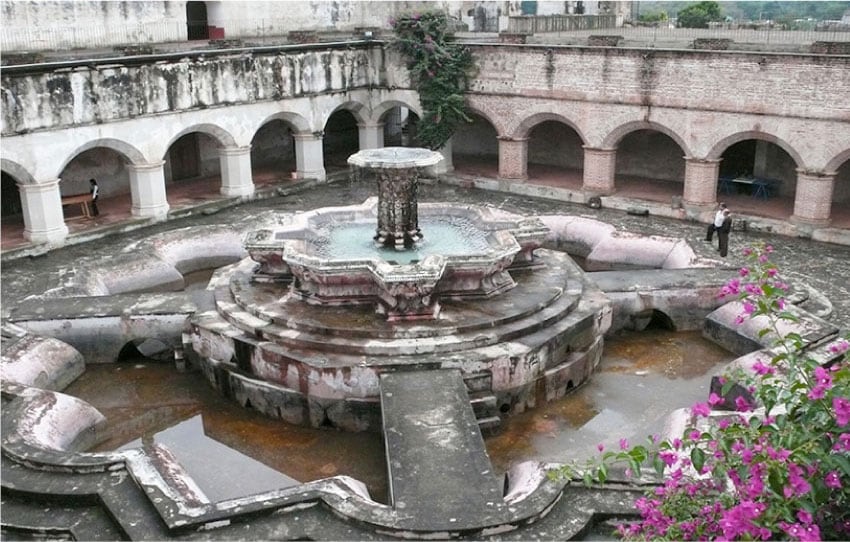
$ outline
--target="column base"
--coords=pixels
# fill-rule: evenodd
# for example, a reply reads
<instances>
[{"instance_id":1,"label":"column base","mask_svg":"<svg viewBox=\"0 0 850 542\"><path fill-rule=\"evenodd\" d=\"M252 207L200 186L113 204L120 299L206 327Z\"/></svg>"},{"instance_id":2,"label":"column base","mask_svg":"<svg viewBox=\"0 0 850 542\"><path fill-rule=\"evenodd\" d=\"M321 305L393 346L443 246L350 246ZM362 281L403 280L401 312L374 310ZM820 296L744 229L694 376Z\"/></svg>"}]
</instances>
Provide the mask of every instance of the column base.
<instances>
[{"instance_id":1,"label":"column base","mask_svg":"<svg viewBox=\"0 0 850 542\"><path fill-rule=\"evenodd\" d=\"M319 170L311 170L295 171L295 178L299 180L308 179L315 179L321 182L326 180L326 173L324 169Z\"/></svg>"},{"instance_id":2,"label":"column base","mask_svg":"<svg viewBox=\"0 0 850 542\"><path fill-rule=\"evenodd\" d=\"M25 229L23 233L24 238L34 244L62 244L67 237L69 233L68 225L62 224L61 226L50 230L34 231Z\"/></svg>"},{"instance_id":3,"label":"column base","mask_svg":"<svg viewBox=\"0 0 850 542\"><path fill-rule=\"evenodd\" d=\"M255 192L255 187L252 183L251 185L231 186L222 186L219 193L226 197L245 197L252 196Z\"/></svg>"},{"instance_id":4,"label":"column base","mask_svg":"<svg viewBox=\"0 0 850 542\"><path fill-rule=\"evenodd\" d=\"M817 219L801 217L796 215L792 215L789 219L789 222L799 227L805 228L809 226L812 227L826 227L830 225L832 221L828 218L822 219Z\"/></svg>"},{"instance_id":5,"label":"column base","mask_svg":"<svg viewBox=\"0 0 850 542\"><path fill-rule=\"evenodd\" d=\"M166 204L165 205L151 206L147 207L137 206L132 207L131 214L136 217L145 218L164 218L167 216L170 206Z\"/></svg>"}]
</instances>

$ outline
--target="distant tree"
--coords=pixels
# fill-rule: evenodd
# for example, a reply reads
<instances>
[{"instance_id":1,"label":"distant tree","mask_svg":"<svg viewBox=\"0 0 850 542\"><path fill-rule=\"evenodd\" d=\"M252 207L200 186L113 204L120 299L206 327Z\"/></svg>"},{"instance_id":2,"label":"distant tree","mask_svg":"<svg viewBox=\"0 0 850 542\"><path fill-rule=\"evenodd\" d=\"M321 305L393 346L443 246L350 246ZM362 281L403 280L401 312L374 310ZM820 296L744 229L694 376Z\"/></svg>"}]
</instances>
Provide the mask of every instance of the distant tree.
<instances>
[{"instance_id":1,"label":"distant tree","mask_svg":"<svg viewBox=\"0 0 850 542\"><path fill-rule=\"evenodd\" d=\"M655 12L641 13L639 17L639 21L645 23L653 23L667 21L669 17L665 11L661 11L659 12Z\"/></svg>"},{"instance_id":2,"label":"distant tree","mask_svg":"<svg viewBox=\"0 0 850 542\"><path fill-rule=\"evenodd\" d=\"M709 22L722 20L720 5L714 1L703 1L680 10L678 14L678 26L686 28L707 28Z\"/></svg>"}]
</instances>

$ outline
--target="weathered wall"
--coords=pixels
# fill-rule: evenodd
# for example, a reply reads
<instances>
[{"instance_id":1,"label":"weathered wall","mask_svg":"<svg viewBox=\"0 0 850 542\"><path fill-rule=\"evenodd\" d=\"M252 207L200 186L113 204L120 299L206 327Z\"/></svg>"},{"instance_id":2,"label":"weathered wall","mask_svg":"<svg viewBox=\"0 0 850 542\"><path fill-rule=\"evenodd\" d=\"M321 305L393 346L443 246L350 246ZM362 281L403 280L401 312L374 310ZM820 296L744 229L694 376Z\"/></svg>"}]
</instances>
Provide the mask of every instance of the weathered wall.
<instances>
[{"instance_id":1,"label":"weathered wall","mask_svg":"<svg viewBox=\"0 0 850 542\"><path fill-rule=\"evenodd\" d=\"M774 159L775 172L799 169L822 170L850 149L850 69L850 56L842 56L560 47L471 45L479 67L467 93L472 110L487 120L499 137L526 138L542 121L555 120L575 131L576 144L607 149L623 145L621 159L629 162L623 172L656 176L667 170L671 179L681 180L682 156L716 159L735 142L759 138L774 142L788 154L781 165ZM139 63L84 64L48 71L7 68L2 72L2 133L9 136L122 122L142 127L141 119L170 119L188 133L190 128L215 134L224 123L242 133L246 127L265 123L270 117L229 119L213 115L207 130L191 126L177 113L197 113L228 106L230 115L238 114L234 107L310 100L299 131L321 131L330 113L351 100L350 93L363 90L370 96L352 109L367 117L379 117L387 95L411 91L407 71L394 53L376 42L339 48L319 45L252 51L165 56ZM639 130L655 131L666 143L665 165L639 158L639 148L629 161L629 134ZM456 153L494 155L498 152L492 133L469 132L465 125L453 143ZM578 167L578 155L560 164Z\"/></svg>"},{"instance_id":2,"label":"weathered wall","mask_svg":"<svg viewBox=\"0 0 850 542\"><path fill-rule=\"evenodd\" d=\"M77 67L39 73L23 73L7 67L2 74L3 103L2 132L4 136L44 129L55 129L188 110L268 100L276 100L370 86L387 86L380 76L383 57L378 46L341 49L323 48L314 49L284 48L269 54L236 53L207 57L200 55L172 56L138 65L128 63Z\"/></svg>"},{"instance_id":3,"label":"weathered wall","mask_svg":"<svg viewBox=\"0 0 850 542\"><path fill-rule=\"evenodd\" d=\"M188 37L186 1L90 0L25 2L17 0L2 0L0 7L4 24L0 32L2 48L5 53L80 48L104 47L186 41ZM437 9L459 12L461 2L371 1L354 0L244 1L225 1L206 2L208 24L223 29L225 38L257 39L287 35L289 31L303 30L352 32L359 27L375 27L388 29L390 20L401 13Z\"/></svg>"}]
</instances>

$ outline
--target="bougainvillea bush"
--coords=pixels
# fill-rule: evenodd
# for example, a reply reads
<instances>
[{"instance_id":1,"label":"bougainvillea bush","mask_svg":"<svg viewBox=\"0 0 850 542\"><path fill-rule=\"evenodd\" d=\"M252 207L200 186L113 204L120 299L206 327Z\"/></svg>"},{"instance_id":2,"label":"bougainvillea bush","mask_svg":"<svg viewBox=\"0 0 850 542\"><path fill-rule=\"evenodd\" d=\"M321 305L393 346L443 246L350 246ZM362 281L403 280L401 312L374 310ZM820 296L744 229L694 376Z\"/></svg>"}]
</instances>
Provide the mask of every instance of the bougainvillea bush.
<instances>
[{"instance_id":1,"label":"bougainvillea bush","mask_svg":"<svg viewBox=\"0 0 850 542\"><path fill-rule=\"evenodd\" d=\"M464 92L474 65L472 54L467 47L448 41L449 20L444 12L431 11L403 16L390 22L396 36L394 45L407 60L407 66L413 83L418 90L423 111L423 117L417 126L417 143L433 150L441 148L452 136L460 123L471 121L466 110Z\"/></svg>"},{"instance_id":2,"label":"bougainvillea bush","mask_svg":"<svg viewBox=\"0 0 850 542\"><path fill-rule=\"evenodd\" d=\"M726 284L719 295L738 298L742 311L737 323L753 317L764 326L759 336L775 337L769 356L723 377L723 397L736 385L746 391L735 399L735 410L718 411L725 399L713 392L706 402L692 406L692 424L681 437L657 443L650 437L648 445L629 446L622 440L619 451L610 451L582 466L566 465L558 474L604 483L610 467L623 462L634 474L651 465L664 481L635 503L641 520L619 526L619 535L626 539L821 540L850 540L850 341L838 337L827 344L817 358L803 354L803 338L784 324L797 320L786 304L787 285L770 259L771 246L759 246L745 250L749 265L740 270L739 277Z\"/></svg>"}]
</instances>

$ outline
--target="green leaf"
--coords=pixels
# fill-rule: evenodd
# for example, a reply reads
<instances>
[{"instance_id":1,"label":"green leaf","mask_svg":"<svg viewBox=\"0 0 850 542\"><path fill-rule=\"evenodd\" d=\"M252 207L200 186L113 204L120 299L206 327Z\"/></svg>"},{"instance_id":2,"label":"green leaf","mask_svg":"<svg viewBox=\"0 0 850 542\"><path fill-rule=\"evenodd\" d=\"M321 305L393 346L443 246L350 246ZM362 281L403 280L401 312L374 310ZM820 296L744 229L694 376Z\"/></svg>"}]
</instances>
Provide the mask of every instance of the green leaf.
<instances>
[{"instance_id":1,"label":"green leaf","mask_svg":"<svg viewBox=\"0 0 850 542\"><path fill-rule=\"evenodd\" d=\"M692 463L694 467L698 472L701 471L705 463L705 454L702 449L698 447L694 447L691 451L690 457Z\"/></svg>"}]
</instances>

